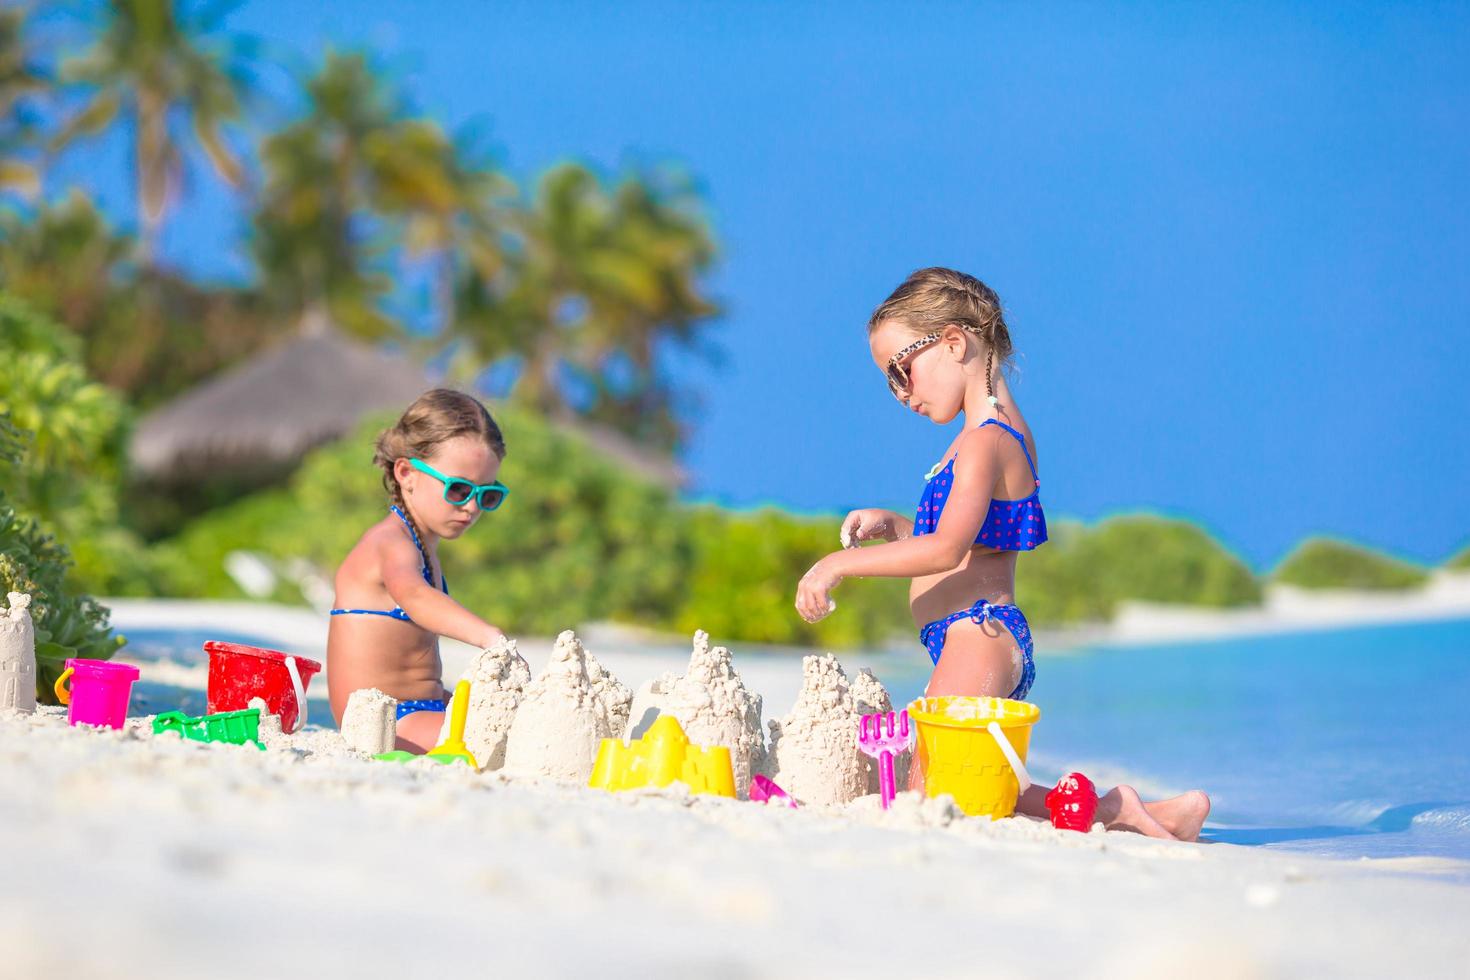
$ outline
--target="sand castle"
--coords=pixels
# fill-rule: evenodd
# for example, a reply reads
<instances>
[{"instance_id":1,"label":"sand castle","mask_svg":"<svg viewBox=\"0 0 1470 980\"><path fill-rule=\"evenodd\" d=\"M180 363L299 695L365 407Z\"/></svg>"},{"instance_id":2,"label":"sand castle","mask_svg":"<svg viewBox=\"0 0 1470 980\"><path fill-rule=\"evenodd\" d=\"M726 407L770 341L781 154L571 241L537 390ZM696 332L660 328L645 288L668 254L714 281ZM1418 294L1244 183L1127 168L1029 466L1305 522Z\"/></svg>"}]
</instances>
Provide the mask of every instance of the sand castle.
<instances>
[{"instance_id":1,"label":"sand castle","mask_svg":"<svg viewBox=\"0 0 1470 980\"><path fill-rule=\"evenodd\" d=\"M808 656L803 659L803 684L791 713L781 720L769 722L771 737L766 768L768 775L790 795L807 804L844 804L868 792L868 771L856 745L859 713L846 675L836 658L829 654L825 656Z\"/></svg>"},{"instance_id":2,"label":"sand castle","mask_svg":"<svg viewBox=\"0 0 1470 980\"><path fill-rule=\"evenodd\" d=\"M398 700L375 688L367 688L352 692L345 707L340 727L342 737L354 751L371 755L393 751L396 744L396 712Z\"/></svg>"},{"instance_id":3,"label":"sand castle","mask_svg":"<svg viewBox=\"0 0 1470 980\"><path fill-rule=\"evenodd\" d=\"M483 770L497 770L505 765L507 739L518 707L531 680L530 667L519 653L515 639L503 638L493 646L484 650L474 658L460 679L470 681L471 690L464 742ZM450 716L447 712L438 740L443 743L449 736Z\"/></svg>"},{"instance_id":4,"label":"sand castle","mask_svg":"<svg viewBox=\"0 0 1470 980\"><path fill-rule=\"evenodd\" d=\"M688 669L683 676L668 673L643 685L635 696L625 735L629 739L641 738L661 712L677 718L691 743L705 747L719 745L730 749L738 797L746 798L751 775L763 767L765 752L761 725L762 697L747 690L733 667L731 652L723 646L711 647L707 632L696 631Z\"/></svg>"},{"instance_id":5,"label":"sand castle","mask_svg":"<svg viewBox=\"0 0 1470 980\"><path fill-rule=\"evenodd\" d=\"M8 596L8 608L0 608L0 709L11 709L23 712L33 712L35 708L36 667L34 627L29 611L31 597L25 593L11 592Z\"/></svg>"},{"instance_id":6,"label":"sand castle","mask_svg":"<svg viewBox=\"0 0 1470 980\"><path fill-rule=\"evenodd\" d=\"M601 739L622 734L633 696L627 687L610 675L584 647L571 630L559 634L545 671L527 685L510 725L505 750L505 769L511 773L546 776L585 783L589 778Z\"/></svg>"}]
</instances>

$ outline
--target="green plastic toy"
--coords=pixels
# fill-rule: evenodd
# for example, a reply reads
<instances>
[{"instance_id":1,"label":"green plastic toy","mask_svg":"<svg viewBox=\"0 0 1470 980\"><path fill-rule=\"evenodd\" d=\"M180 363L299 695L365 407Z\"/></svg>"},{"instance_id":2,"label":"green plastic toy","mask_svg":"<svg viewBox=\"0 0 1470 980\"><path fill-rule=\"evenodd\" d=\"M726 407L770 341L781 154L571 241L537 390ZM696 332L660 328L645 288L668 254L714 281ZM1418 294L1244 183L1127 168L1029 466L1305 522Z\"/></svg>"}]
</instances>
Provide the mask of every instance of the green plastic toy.
<instances>
[{"instance_id":1,"label":"green plastic toy","mask_svg":"<svg viewBox=\"0 0 1470 980\"><path fill-rule=\"evenodd\" d=\"M263 751L266 747L259 741L259 708L189 717L180 711L163 712L156 716L153 722L154 735L166 732L175 732L185 739L202 742L221 742L231 744L251 743Z\"/></svg>"}]
</instances>

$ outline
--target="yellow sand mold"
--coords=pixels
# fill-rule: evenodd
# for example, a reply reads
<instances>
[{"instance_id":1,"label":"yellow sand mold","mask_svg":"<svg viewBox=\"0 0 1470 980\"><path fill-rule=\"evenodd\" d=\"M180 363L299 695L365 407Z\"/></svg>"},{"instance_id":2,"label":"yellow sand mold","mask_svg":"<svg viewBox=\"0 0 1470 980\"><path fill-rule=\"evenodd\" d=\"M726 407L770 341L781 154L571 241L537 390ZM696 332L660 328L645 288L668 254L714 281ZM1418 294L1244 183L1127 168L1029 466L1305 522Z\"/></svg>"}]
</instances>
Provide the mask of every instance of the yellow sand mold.
<instances>
[{"instance_id":1,"label":"yellow sand mold","mask_svg":"<svg viewBox=\"0 0 1470 980\"><path fill-rule=\"evenodd\" d=\"M723 746L700 747L691 744L676 718L668 714L660 714L643 737L626 744L616 738L602 739L589 782L590 787L618 791L650 786L661 787L680 782L688 786L691 792L718 795L734 798L736 794L730 750Z\"/></svg>"}]
</instances>

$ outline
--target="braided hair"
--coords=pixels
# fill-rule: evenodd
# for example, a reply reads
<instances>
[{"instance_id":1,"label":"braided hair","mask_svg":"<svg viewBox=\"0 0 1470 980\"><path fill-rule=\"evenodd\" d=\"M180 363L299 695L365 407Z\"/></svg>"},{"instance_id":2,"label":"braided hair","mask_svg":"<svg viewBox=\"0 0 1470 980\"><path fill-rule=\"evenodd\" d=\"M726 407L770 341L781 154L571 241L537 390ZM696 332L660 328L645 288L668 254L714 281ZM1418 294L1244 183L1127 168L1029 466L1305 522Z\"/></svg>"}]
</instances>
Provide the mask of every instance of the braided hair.
<instances>
[{"instance_id":1,"label":"braided hair","mask_svg":"<svg viewBox=\"0 0 1470 980\"><path fill-rule=\"evenodd\" d=\"M998 357L1002 370L1008 364L1014 350L999 297L994 290L977 278L955 270L941 267L930 267L913 272L871 315L867 326L870 336L884 321L893 320L902 324L918 337L954 324L976 335L986 347L986 384L988 397L994 399L993 372Z\"/></svg>"},{"instance_id":2,"label":"braided hair","mask_svg":"<svg viewBox=\"0 0 1470 980\"><path fill-rule=\"evenodd\" d=\"M438 447L449 440L462 435L479 436L498 458L505 459L506 446L500 429L482 403L468 394L444 388L437 388L424 393L407 408L395 425L383 431L376 440L373 462L383 471L383 482L392 502L404 516L417 539L419 551L431 575L433 566L425 544L425 535L408 508L394 470L396 460L403 458L424 458L432 455Z\"/></svg>"}]
</instances>

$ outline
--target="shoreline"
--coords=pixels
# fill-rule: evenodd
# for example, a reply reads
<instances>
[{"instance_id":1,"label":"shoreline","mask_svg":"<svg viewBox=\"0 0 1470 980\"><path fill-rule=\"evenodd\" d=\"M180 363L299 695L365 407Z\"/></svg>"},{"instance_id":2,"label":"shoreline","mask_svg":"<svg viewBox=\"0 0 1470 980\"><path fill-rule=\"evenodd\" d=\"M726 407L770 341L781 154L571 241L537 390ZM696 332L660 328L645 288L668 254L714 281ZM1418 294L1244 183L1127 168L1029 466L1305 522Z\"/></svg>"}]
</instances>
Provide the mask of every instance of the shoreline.
<instances>
[{"instance_id":1,"label":"shoreline","mask_svg":"<svg viewBox=\"0 0 1470 980\"><path fill-rule=\"evenodd\" d=\"M1285 585L1268 586L1261 606L1222 609L1125 600L1112 622L1034 628L1038 656L1074 654L1088 648L1115 645L1135 646L1214 641L1383 625L1416 624L1470 619L1470 572L1437 572L1423 588L1405 592L1353 590L1307 590ZM99 602L111 610L114 628L125 635L130 630L210 630L256 636L315 658L324 654L327 625L326 614L309 607L283 605L246 600L100 598ZM597 622L571 626L588 642L601 649L668 654L687 647L689 638L618 623ZM714 642L734 646L744 659L795 659L822 649L732 641L714 636ZM846 662L862 657L883 661L908 650L902 642L885 647L833 652ZM517 637L524 655L550 648L552 637ZM470 649L454 641L443 641L446 670Z\"/></svg>"}]
</instances>

